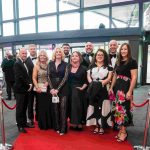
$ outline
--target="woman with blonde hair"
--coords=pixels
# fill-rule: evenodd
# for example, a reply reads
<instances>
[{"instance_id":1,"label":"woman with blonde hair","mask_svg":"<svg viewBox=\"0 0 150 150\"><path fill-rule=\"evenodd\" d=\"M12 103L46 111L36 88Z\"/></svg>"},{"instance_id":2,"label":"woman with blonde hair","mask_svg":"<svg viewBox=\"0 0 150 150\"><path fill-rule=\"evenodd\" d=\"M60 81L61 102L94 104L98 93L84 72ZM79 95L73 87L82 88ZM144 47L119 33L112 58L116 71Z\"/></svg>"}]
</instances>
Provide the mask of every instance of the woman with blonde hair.
<instances>
[{"instance_id":1,"label":"woman with blonde hair","mask_svg":"<svg viewBox=\"0 0 150 150\"><path fill-rule=\"evenodd\" d=\"M61 48L57 47L53 53L52 60L49 64L48 67L48 78L50 89L50 93L52 101L53 114L54 126L54 130L55 130L61 135L65 134L67 131L67 117L66 113L67 109L67 96L68 94L66 81L68 77L68 69L67 64L68 63L64 62L64 54Z\"/></svg>"},{"instance_id":2,"label":"woman with blonde hair","mask_svg":"<svg viewBox=\"0 0 150 150\"><path fill-rule=\"evenodd\" d=\"M45 50L40 50L39 54L38 55L37 61L34 67L33 72L33 77L32 75L34 86L34 90L35 90L37 94L38 108L37 106L38 112L38 125L40 129L44 129L44 130L52 128L52 119L51 106L50 95L48 91L48 84L47 71L48 61L49 61L47 53Z\"/></svg>"}]
</instances>

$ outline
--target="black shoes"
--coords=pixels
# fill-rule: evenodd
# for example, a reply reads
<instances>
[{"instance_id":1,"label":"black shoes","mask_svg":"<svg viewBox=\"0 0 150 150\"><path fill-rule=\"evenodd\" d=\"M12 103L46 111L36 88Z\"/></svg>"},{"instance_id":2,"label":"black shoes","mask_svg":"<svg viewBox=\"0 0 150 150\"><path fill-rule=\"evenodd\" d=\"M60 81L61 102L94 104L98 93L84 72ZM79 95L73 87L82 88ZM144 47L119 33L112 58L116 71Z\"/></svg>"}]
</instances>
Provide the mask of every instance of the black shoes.
<instances>
[{"instance_id":1,"label":"black shoes","mask_svg":"<svg viewBox=\"0 0 150 150\"><path fill-rule=\"evenodd\" d=\"M27 131L22 127L18 127L18 131L21 133L27 133Z\"/></svg>"},{"instance_id":2,"label":"black shoes","mask_svg":"<svg viewBox=\"0 0 150 150\"><path fill-rule=\"evenodd\" d=\"M10 99L12 98L8 97L4 100L12 100Z\"/></svg>"},{"instance_id":3,"label":"black shoes","mask_svg":"<svg viewBox=\"0 0 150 150\"><path fill-rule=\"evenodd\" d=\"M29 123L26 123L25 127L28 128L34 128L35 127L33 123L31 122L27 122Z\"/></svg>"}]
</instances>

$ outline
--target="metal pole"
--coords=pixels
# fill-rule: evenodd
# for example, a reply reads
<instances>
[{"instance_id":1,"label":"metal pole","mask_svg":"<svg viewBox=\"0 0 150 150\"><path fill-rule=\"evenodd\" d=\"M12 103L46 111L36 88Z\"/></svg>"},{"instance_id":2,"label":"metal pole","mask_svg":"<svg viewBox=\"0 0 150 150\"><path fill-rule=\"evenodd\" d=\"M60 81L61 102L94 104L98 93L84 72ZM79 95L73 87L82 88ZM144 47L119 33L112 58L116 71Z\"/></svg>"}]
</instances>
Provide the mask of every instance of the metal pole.
<instances>
[{"instance_id":1,"label":"metal pole","mask_svg":"<svg viewBox=\"0 0 150 150\"><path fill-rule=\"evenodd\" d=\"M146 120L144 132L143 146L139 145L140 146L134 146L134 149L139 150L150 150L150 147L146 146L147 142L148 133L150 122L150 98L148 104L147 109Z\"/></svg>"},{"instance_id":2,"label":"metal pole","mask_svg":"<svg viewBox=\"0 0 150 150\"><path fill-rule=\"evenodd\" d=\"M144 134L143 147L145 149L146 149L147 139L148 135L148 131L150 122L150 98L148 104L147 109L147 113L145 127Z\"/></svg>"},{"instance_id":3,"label":"metal pole","mask_svg":"<svg viewBox=\"0 0 150 150\"><path fill-rule=\"evenodd\" d=\"M6 144L5 132L4 123L3 109L2 98L2 86L0 82L0 125L1 129L2 143L0 143L0 150L10 150L14 147L10 144Z\"/></svg>"}]
</instances>

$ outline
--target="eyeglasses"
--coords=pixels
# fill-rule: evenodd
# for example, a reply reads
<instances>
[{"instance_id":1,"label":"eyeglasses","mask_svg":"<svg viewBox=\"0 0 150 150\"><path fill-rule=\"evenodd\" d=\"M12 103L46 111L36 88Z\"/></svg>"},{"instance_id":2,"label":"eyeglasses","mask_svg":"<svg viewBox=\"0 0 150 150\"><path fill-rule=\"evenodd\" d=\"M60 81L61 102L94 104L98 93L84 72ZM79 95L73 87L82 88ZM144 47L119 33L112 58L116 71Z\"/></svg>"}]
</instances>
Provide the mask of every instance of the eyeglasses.
<instances>
[{"instance_id":1,"label":"eyeglasses","mask_svg":"<svg viewBox=\"0 0 150 150\"><path fill-rule=\"evenodd\" d=\"M98 54L95 56L99 56L104 57L104 55L102 54Z\"/></svg>"}]
</instances>

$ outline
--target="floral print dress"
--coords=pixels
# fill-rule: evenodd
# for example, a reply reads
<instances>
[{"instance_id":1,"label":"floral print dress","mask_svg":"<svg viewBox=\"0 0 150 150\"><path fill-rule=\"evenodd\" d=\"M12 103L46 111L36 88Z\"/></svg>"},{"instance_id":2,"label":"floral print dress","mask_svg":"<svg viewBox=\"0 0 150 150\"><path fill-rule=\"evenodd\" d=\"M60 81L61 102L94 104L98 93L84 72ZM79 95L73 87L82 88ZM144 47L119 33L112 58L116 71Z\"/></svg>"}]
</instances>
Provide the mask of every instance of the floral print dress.
<instances>
[{"instance_id":1,"label":"floral print dress","mask_svg":"<svg viewBox=\"0 0 150 150\"><path fill-rule=\"evenodd\" d=\"M114 90L116 97L115 101L113 103L112 112L113 116L113 120L115 124L119 125L128 126L133 124L133 117L131 108L131 104L130 100L126 100L126 93L128 92L130 85L131 78L131 74L130 71L134 69L137 69L137 64L135 60L134 59L130 59L130 60L127 64L126 61L122 61L120 65L121 66L116 66L116 70L117 78L116 83L114 89Z\"/></svg>"}]
</instances>

